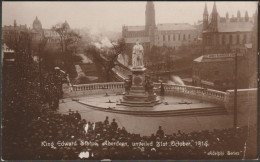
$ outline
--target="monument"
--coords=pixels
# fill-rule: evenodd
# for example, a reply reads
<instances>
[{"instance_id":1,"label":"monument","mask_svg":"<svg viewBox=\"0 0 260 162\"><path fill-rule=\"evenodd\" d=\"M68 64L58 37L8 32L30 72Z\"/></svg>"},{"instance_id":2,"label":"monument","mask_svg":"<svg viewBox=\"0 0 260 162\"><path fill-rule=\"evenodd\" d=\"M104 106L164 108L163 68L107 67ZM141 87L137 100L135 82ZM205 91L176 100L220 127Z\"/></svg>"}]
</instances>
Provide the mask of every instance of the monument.
<instances>
[{"instance_id":1,"label":"monument","mask_svg":"<svg viewBox=\"0 0 260 162\"><path fill-rule=\"evenodd\" d=\"M132 64L131 71L132 75L130 76L128 80L125 81L125 93L123 99L117 104L122 105L134 107L151 107L155 105L160 103L159 99L153 91L153 85L149 77L145 75L146 67L145 69L143 61L144 55L144 51L143 46L138 43L140 42L136 42L136 44L133 48L132 57Z\"/></svg>"}]
</instances>

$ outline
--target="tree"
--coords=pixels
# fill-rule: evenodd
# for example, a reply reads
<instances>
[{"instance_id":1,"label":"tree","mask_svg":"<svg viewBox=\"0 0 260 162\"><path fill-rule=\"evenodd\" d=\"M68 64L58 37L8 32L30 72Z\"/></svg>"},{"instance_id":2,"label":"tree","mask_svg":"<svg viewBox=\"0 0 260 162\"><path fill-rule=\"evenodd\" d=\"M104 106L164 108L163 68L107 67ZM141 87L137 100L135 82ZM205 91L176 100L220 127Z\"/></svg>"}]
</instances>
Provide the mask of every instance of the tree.
<instances>
[{"instance_id":1,"label":"tree","mask_svg":"<svg viewBox=\"0 0 260 162\"><path fill-rule=\"evenodd\" d=\"M27 50L31 52L30 50L31 50L32 37L30 32L28 31L20 31L15 29L11 31L10 32L4 39L4 41L8 47L12 49L16 52L18 52L20 50L24 51Z\"/></svg>"},{"instance_id":2,"label":"tree","mask_svg":"<svg viewBox=\"0 0 260 162\"><path fill-rule=\"evenodd\" d=\"M45 47L47 43L48 39L45 37L43 37L43 38L40 42L38 46L39 63L39 73L40 87L40 92L44 91L43 90L42 75L42 54Z\"/></svg>"},{"instance_id":3,"label":"tree","mask_svg":"<svg viewBox=\"0 0 260 162\"><path fill-rule=\"evenodd\" d=\"M59 38L59 42L61 49L61 54L64 56L62 57L65 67L65 71L68 72L73 64L72 60L73 56L73 54L76 50L78 42L81 40L81 36L77 33L75 31L71 30L67 22L65 21L64 23L60 23L53 26L52 29L54 31L58 33L60 40Z\"/></svg>"},{"instance_id":4,"label":"tree","mask_svg":"<svg viewBox=\"0 0 260 162\"><path fill-rule=\"evenodd\" d=\"M118 62L117 59L119 55L124 53L126 47L125 43L123 39L121 39L116 42L117 43L112 43L112 47L110 48L105 49L99 48L93 45L89 47L87 52L91 54L94 62L102 67L102 69L106 76L106 80L108 83L111 79L112 69L116 66Z\"/></svg>"},{"instance_id":5,"label":"tree","mask_svg":"<svg viewBox=\"0 0 260 162\"><path fill-rule=\"evenodd\" d=\"M61 47L61 51L62 53L68 51L69 46L75 45L81 38L81 36L77 33L75 31L71 30L67 22L63 22L65 23L59 23L53 26L52 29L53 31L57 32L60 38L59 42Z\"/></svg>"}]
</instances>

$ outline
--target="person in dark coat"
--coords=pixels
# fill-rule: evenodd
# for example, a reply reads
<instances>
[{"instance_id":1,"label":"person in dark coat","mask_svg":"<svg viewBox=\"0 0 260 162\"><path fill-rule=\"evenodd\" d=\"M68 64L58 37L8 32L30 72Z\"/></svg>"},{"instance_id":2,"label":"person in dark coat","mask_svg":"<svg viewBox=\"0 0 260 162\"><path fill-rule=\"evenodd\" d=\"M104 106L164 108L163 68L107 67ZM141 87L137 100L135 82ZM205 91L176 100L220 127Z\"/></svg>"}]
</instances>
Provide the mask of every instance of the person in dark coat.
<instances>
[{"instance_id":1,"label":"person in dark coat","mask_svg":"<svg viewBox=\"0 0 260 162\"><path fill-rule=\"evenodd\" d=\"M108 116L106 116L106 118L104 122L104 125L109 125Z\"/></svg>"},{"instance_id":2,"label":"person in dark coat","mask_svg":"<svg viewBox=\"0 0 260 162\"><path fill-rule=\"evenodd\" d=\"M156 136L160 137L160 138L164 137L164 132L161 128L161 126L159 126L159 130L157 130Z\"/></svg>"},{"instance_id":3,"label":"person in dark coat","mask_svg":"<svg viewBox=\"0 0 260 162\"><path fill-rule=\"evenodd\" d=\"M160 94L163 95L164 95L164 90L165 92L164 87L164 86L162 82L161 81L160 90Z\"/></svg>"},{"instance_id":4,"label":"person in dark coat","mask_svg":"<svg viewBox=\"0 0 260 162\"><path fill-rule=\"evenodd\" d=\"M117 121L116 123L114 118L113 121L111 123L112 130L115 131L117 130L118 126Z\"/></svg>"},{"instance_id":5,"label":"person in dark coat","mask_svg":"<svg viewBox=\"0 0 260 162\"><path fill-rule=\"evenodd\" d=\"M78 120L81 120L81 116L78 111L76 111L75 116Z\"/></svg>"}]
</instances>

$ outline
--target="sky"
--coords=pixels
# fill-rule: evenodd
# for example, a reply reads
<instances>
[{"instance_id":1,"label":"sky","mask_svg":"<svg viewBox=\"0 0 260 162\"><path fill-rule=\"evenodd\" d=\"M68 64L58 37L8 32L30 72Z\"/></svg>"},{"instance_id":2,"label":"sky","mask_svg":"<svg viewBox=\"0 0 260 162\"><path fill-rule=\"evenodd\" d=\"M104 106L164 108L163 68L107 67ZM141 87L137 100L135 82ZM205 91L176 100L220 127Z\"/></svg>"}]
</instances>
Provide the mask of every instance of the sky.
<instances>
[{"instance_id":1,"label":"sky","mask_svg":"<svg viewBox=\"0 0 260 162\"><path fill-rule=\"evenodd\" d=\"M71 28L92 28L109 31L121 31L123 25L145 25L145 9L146 1L132 2L128 1L122 2L103 2L99 1L85 2L82 1L78 2L43 2L3 2L2 3L2 26L7 25L12 25L15 18L18 24L27 24L28 27L32 27L33 21L37 15L42 24L43 28L49 28L58 23L66 21L70 24ZM204 10L205 2L180 2L176 1L172 2L166 1L162 2L154 1L156 24L161 23L188 23L193 24L199 20L202 20L202 15ZM221 16L225 16L228 11L230 16L236 16L239 9L241 13L241 17L245 15L245 11L247 10L250 17L256 11L258 3L255 1L248 2L250 1L226 2L222 1L220 2L216 2L218 12ZM214 1L207 2L208 12L211 13Z\"/></svg>"}]
</instances>

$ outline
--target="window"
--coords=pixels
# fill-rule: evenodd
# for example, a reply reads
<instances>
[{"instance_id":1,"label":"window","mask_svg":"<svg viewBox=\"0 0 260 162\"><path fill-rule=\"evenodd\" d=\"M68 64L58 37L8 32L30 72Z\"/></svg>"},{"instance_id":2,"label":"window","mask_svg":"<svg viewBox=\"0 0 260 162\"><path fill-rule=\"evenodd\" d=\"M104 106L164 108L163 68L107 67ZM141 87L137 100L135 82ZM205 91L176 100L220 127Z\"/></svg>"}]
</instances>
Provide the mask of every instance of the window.
<instances>
[{"instance_id":1,"label":"window","mask_svg":"<svg viewBox=\"0 0 260 162\"><path fill-rule=\"evenodd\" d=\"M175 41L175 33L173 36L173 40Z\"/></svg>"},{"instance_id":2,"label":"window","mask_svg":"<svg viewBox=\"0 0 260 162\"><path fill-rule=\"evenodd\" d=\"M222 42L222 35L219 35L218 38L218 44L221 44Z\"/></svg>"},{"instance_id":3,"label":"window","mask_svg":"<svg viewBox=\"0 0 260 162\"><path fill-rule=\"evenodd\" d=\"M219 44L219 38L217 34L215 37L215 43L218 44Z\"/></svg>"},{"instance_id":4,"label":"window","mask_svg":"<svg viewBox=\"0 0 260 162\"><path fill-rule=\"evenodd\" d=\"M170 36L172 35L168 35L168 41L170 41Z\"/></svg>"},{"instance_id":5,"label":"window","mask_svg":"<svg viewBox=\"0 0 260 162\"><path fill-rule=\"evenodd\" d=\"M178 40L180 40L180 33L178 36Z\"/></svg>"},{"instance_id":6,"label":"window","mask_svg":"<svg viewBox=\"0 0 260 162\"><path fill-rule=\"evenodd\" d=\"M229 44L233 44L233 39L232 35L230 35L229 40Z\"/></svg>"},{"instance_id":7,"label":"window","mask_svg":"<svg viewBox=\"0 0 260 162\"><path fill-rule=\"evenodd\" d=\"M185 33L183 36L183 40L186 40Z\"/></svg>"},{"instance_id":8,"label":"window","mask_svg":"<svg viewBox=\"0 0 260 162\"><path fill-rule=\"evenodd\" d=\"M239 34L238 36L237 34L237 44L240 44Z\"/></svg>"},{"instance_id":9,"label":"window","mask_svg":"<svg viewBox=\"0 0 260 162\"><path fill-rule=\"evenodd\" d=\"M163 41L165 41L165 35L163 35Z\"/></svg>"},{"instance_id":10,"label":"window","mask_svg":"<svg viewBox=\"0 0 260 162\"><path fill-rule=\"evenodd\" d=\"M225 35L223 35L222 38L222 43L224 46L225 42Z\"/></svg>"},{"instance_id":11,"label":"window","mask_svg":"<svg viewBox=\"0 0 260 162\"><path fill-rule=\"evenodd\" d=\"M248 35L244 34L243 42L246 43L247 37L247 36Z\"/></svg>"},{"instance_id":12,"label":"window","mask_svg":"<svg viewBox=\"0 0 260 162\"><path fill-rule=\"evenodd\" d=\"M188 37L190 40L191 37L189 33Z\"/></svg>"}]
</instances>

